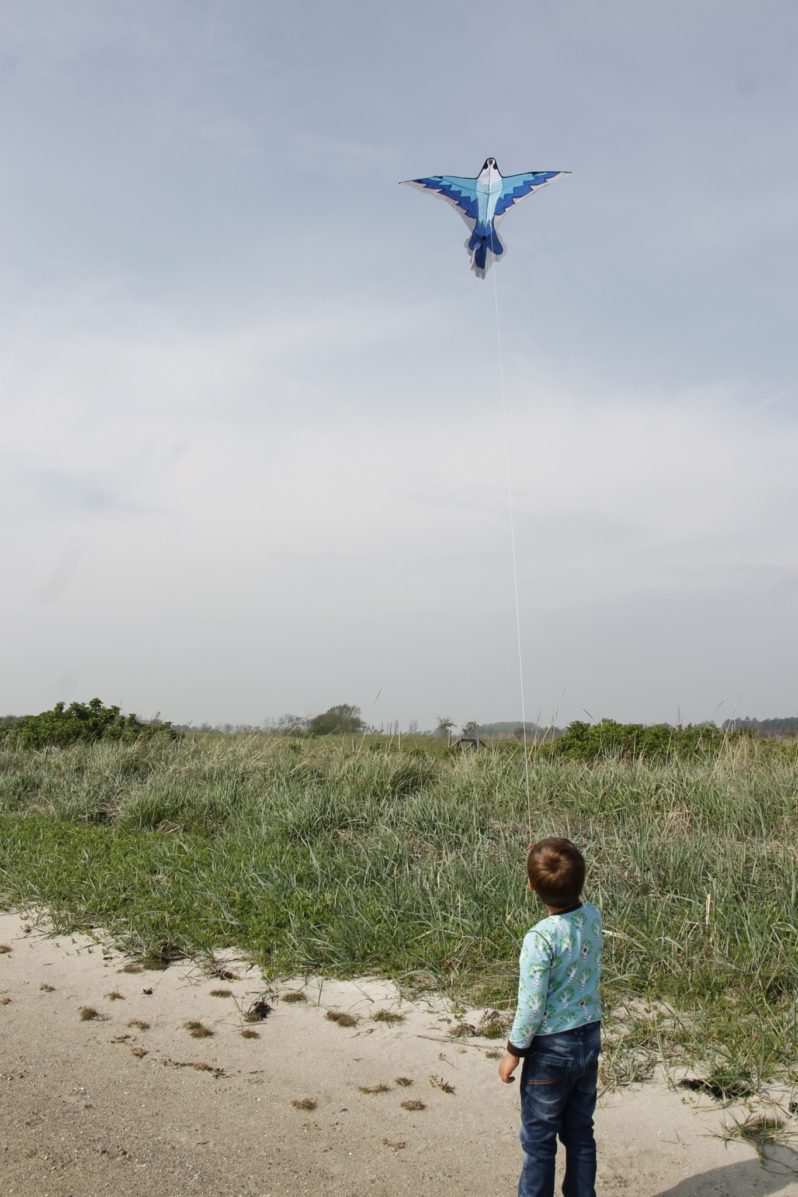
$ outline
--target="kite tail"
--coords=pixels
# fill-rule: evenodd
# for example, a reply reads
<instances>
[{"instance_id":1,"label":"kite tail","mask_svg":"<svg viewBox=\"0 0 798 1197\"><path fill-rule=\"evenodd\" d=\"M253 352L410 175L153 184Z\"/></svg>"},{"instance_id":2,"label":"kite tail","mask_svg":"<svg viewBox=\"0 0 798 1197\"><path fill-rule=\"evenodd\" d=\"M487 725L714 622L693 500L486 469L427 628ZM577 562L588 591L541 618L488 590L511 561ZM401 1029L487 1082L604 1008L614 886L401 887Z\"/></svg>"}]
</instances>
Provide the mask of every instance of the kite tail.
<instances>
[{"instance_id":1,"label":"kite tail","mask_svg":"<svg viewBox=\"0 0 798 1197\"><path fill-rule=\"evenodd\" d=\"M475 227L467 246L473 257L473 266L477 274L484 278L488 263L488 252L493 253L497 258L503 254L504 247L493 224L486 224L478 223Z\"/></svg>"}]
</instances>

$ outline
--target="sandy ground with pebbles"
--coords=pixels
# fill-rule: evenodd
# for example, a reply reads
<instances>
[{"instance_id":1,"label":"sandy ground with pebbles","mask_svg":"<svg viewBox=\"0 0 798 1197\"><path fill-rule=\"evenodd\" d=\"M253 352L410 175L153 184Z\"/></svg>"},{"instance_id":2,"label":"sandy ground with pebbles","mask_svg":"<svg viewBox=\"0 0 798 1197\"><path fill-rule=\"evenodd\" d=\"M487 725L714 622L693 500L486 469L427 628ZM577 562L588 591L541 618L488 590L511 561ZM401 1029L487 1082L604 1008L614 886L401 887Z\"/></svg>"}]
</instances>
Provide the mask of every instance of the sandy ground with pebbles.
<instances>
[{"instance_id":1,"label":"sandy ground with pebbles","mask_svg":"<svg viewBox=\"0 0 798 1197\"><path fill-rule=\"evenodd\" d=\"M270 1013L263 1022L247 1024L241 1014L268 988L246 960L225 954L232 979L213 978L184 960L163 971L124 972L125 958L108 946L79 936L50 937L23 917L9 914L0 916L0 988L0 1192L6 1197L209 1197L293 1197L302 1193L334 1197L497 1197L514 1193L519 1169L517 1085L503 1087L496 1077L495 1043L475 1037L454 1040L449 1032L457 1019L443 1001L405 1003L389 982L294 980L269 990ZM764 1168L748 1143L723 1143L720 1134L731 1113L658 1084L603 1095L597 1114L601 1197L758 1197L769 1194L798 1197L798 1154L786 1147L775 1148ZM337 1010L352 1014L359 1021L347 1028L326 1017ZM373 1021L379 1009L404 1015L399 1023ZM214 1033L196 1039L185 1026L197 1022ZM289 1003L285 994L301 991L306 1001ZM82 1019L84 1008L94 1009L100 1017ZM407 1109L404 1102L422 1102L423 1108Z\"/></svg>"}]
</instances>

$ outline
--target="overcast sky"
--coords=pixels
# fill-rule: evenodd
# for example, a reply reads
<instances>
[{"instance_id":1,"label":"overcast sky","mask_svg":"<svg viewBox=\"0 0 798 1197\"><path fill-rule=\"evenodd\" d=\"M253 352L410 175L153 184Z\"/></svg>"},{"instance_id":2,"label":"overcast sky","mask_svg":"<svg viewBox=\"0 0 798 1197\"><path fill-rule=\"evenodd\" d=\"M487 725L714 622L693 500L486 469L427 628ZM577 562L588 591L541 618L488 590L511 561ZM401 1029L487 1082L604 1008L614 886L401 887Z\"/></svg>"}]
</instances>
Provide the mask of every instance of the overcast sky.
<instances>
[{"instance_id":1,"label":"overcast sky","mask_svg":"<svg viewBox=\"0 0 798 1197\"><path fill-rule=\"evenodd\" d=\"M494 286L471 275L457 214L397 181L440 172L474 176L491 154L504 174L539 168L573 171L511 212L502 226L508 254L495 271L504 357L528 718L561 722L590 715L649 721L798 713L798 334L798 7L793 0L512 0L499 8L432 0L222 0L0 0L0 498L3 520L1 713L25 713L95 695L135 712L185 722L252 721L351 701L369 722L518 719L519 688Z\"/></svg>"}]
</instances>

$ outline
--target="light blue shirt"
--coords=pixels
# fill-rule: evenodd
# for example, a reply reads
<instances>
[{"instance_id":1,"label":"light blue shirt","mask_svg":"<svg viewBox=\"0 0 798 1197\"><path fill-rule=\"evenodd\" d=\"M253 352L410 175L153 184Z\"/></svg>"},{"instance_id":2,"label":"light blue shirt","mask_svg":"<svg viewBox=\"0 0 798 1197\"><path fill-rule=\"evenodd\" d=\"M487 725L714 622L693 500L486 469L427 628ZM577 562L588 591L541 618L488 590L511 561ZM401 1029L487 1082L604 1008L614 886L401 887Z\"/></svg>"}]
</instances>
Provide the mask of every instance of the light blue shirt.
<instances>
[{"instance_id":1,"label":"light blue shirt","mask_svg":"<svg viewBox=\"0 0 798 1197\"><path fill-rule=\"evenodd\" d=\"M602 956L602 924L600 911L591 903L585 903L571 912L546 916L525 935L520 955L518 1004L509 1042L518 1048L527 1049L535 1036L564 1032L602 1019L599 990Z\"/></svg>"}]
</instances>

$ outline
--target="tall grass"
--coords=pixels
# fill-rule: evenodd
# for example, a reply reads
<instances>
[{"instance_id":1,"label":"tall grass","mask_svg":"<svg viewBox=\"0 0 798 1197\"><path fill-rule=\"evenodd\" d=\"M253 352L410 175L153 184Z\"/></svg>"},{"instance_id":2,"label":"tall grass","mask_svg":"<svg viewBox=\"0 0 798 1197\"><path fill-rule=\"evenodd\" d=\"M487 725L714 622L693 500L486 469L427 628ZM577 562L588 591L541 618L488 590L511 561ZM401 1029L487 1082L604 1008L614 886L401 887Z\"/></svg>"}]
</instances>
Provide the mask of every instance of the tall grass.
<instances>
[{"instance_id":1,"label":"tall grass","mask_svg":"<svg viewBox=\"0 0 798 1197\"><path fill-rule=\"evenodd\" d=\"M0 894L6 903L43 905L63 927L107 926L129 951L154 956L167 945L200 954L232 943L249 950L271 972L320 969L346 976L370 970L503 1008L513 1004L519 939L541 912L526 892L524 867L529 830L523 763L519 750L460 755L396 750L384 743L198 738L169 742L96 744L35 751L0 746ZM798 918L796 887L798 766L794 756L740 741L709 758L655 764L606 760L590 764L533 755L530 765L532 837L564 833L579 842L590 864L586 895L602 907L607 931L604 992L607 1005L626 1012L615 1027L634 1043L653 1040L669 1054L687 1051L756 1079L795 1068Z\"/></svg>"}]
</instances>

